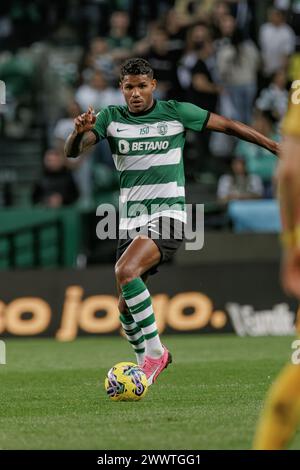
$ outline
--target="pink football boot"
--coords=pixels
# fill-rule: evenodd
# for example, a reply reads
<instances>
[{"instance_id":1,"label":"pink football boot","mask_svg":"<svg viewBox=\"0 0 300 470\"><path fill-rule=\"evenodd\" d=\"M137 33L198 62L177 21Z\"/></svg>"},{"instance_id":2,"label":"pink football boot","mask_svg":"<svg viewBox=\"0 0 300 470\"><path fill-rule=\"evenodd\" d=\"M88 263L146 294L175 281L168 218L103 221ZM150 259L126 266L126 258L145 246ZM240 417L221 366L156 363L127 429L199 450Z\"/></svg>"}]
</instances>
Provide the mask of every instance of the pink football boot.
<instances>
[{"instance_id":1,"label":"pink football boot","mask_svg":"<svg viewBox=\"0 0 300 470\"><path fill-rule=\"evenodd\" d=\"M149 356L145 356L144 362L142 366L142 369L147 377L148 385L152 385L156 380L158 376L172 361L172 357L170 353L165 346L163 346L164 352L160 358L156 359L152 358Z\"/></svg>"}]
</instances>

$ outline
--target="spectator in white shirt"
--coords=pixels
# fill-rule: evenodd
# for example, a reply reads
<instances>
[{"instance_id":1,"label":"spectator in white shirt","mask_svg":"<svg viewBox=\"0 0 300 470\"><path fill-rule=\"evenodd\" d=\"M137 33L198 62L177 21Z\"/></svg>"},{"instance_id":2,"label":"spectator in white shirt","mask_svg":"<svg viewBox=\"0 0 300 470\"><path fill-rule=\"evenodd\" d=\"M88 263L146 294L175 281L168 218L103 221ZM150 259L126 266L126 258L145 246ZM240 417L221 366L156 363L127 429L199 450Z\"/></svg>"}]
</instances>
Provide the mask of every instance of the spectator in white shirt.
<instances>
[{"instance_id":1,"label":"spectator in white shirt","mask_svg":"<svg viewBox=\"0 0 300 470\"><path fill-rule=\"evenodd\" d=\"M225 88L227 94L234 108L234 113L233 118L248 124L251 122L252 117L253 103L256 93L256 79L260 61L259 53L254 43L250 40L245 40L241 31L235 27L230 37L222 40L220 44L217 56L217 65L222 84ZM235 24L233 17L232 20Z\"/></svg>"},{"instance_id":2,"label":"spectator in white shirt","mask_svg":"<svg viewBox=\"0 0 300 470\"><path fill-rule=\"evenodd\" d=\"M261 178L257 175L247 173L245 161L242 157L235 157L231 163L231 173L222 175L218 181L217 196L220 202L226 203L232 200L245 200L262 198L263 194L263 186Z\"/></svg>"},{"instance_id":3,"label":"spectator in white shirt","mask_svg":"<svg viewBox=\"0 0 300 470\"><path fill-rule=\"evenodd\" d=\"M125 104L123 97L120 91L114 88L109 86L102 72L98 70L95 70L88 84L84 84L79 87L75 95L75 100L79 103L81 110L85 112L88 108L90 106L94 107L95 111L97 112L102 108L106 107L110 105L120 105Z\"/></svg>"},{"instance_id":4,"label":"spectator in white shirt","mask_svg":"<svg viewBox=\"0 0 300 470\"><path fill-rule=\"evenodd\" d=\"M259 33L259 41L262 52L264 75L268 78L279 69L286 66L288 57L295 51L296 39L295 34L291 27L286 22L285 13L282 11L275 8L272 8L269 13L269 21L261 26Z\"/></svg>"},{"instance_id":5,"label":"spectator in white shirt","mask_svg":"<svg viewBox=\"0 0 300 470\"><path fill-rule=\"evenodd\" d=\"M287 78L286 73L282 68L273 75L271 83L268 87L263 89L257 99L255 104L256 108L262 111L270 111L273 117L277 121L281 121L286 112L288 104L288 92L286 88L287 82Z\"/></svg>"}]
</instances>

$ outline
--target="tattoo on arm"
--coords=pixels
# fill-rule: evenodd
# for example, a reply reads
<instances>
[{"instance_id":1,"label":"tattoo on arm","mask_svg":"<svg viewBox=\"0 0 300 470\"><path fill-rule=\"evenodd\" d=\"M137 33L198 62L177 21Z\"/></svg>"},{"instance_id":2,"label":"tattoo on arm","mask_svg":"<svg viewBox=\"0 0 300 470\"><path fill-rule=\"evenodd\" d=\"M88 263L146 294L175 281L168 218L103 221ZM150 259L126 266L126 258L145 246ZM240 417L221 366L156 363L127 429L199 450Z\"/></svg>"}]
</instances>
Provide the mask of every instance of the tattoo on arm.
<instances>
[{"instance_id":1,"label":"tattoo on arm","mask_svg":"<svg viewBox=\"0 0 300 470\"><path fill-rule=\"evenodd\" d=\"M71 148L71 158L74 154L76 156L80 154L81 152L80 153L81 142L83 138L84 134L82 132L81 134L77 134L73 141Z\"/></svg>"},{"instance_id":2,"label":"tattoo on arm","mask_svg":"<svg viewBox=\"0 0 300 470\"><path fill-rule=\"evenodd\" d=\"M84 132L79 134L73 133L68 137L66 141L64 151L65 149L65 156L68 158L76 158L89 148L96 143L96 136L91 132Z\"/></svg>"}]
</instances>

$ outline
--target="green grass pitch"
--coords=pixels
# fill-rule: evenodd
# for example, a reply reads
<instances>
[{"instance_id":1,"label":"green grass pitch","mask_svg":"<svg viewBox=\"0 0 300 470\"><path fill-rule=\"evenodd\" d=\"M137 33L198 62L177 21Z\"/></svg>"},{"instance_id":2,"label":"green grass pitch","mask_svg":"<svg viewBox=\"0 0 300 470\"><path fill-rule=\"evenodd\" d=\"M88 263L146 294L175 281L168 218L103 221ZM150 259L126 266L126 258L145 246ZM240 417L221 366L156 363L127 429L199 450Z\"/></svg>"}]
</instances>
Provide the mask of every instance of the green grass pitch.
<instances>
[{"instance_id":1,"label":"green grass pitch","mask_svg":"<svg viewBox=\"0 0 300 470\"><path fill-rule=\"evenodd\" d=\"M255 425L267 389L281 368L291 356L292 337L241 338L231 335L181 335L177 336L164 336L163 340L172 352L174 362L159 378L141 402L111 402L106 395L103 386L104 377L108 369L117 362L135 359L126 340L119 337L104 337L82 338L70 343L60 343L51 339L6 340L7 364L0 366L0 449L146 449L199 449L250 449ZM290 448L300 448L299 430Z\"/></svg>"}]
</instances>

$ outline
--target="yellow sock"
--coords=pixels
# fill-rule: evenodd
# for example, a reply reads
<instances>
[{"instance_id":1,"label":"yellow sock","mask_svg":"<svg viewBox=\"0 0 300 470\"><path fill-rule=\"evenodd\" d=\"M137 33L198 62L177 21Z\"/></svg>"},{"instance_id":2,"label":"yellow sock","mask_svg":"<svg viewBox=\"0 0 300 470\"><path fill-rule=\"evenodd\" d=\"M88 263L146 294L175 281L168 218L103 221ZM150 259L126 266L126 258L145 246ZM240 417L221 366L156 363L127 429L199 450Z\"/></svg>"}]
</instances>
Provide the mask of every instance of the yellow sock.
<instances>
[{"instance_id":1,"label":"yellow sock","mask_svg":"<svg viewBox=\"0 0 300 470\"><path fill-rule=\"evenodd\" d=\"M277 450L285 448L288 443L293 436L300 420L300 365L296 365L288 364L282 371L268 393L262 414L259 421L254 441L253 448L257 450Z\"/></svg>"}]
</instances>

